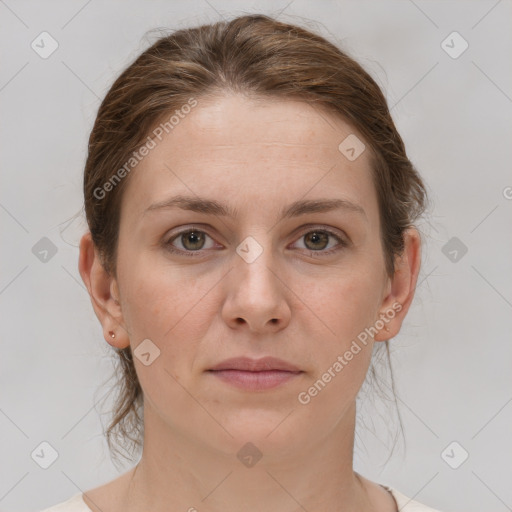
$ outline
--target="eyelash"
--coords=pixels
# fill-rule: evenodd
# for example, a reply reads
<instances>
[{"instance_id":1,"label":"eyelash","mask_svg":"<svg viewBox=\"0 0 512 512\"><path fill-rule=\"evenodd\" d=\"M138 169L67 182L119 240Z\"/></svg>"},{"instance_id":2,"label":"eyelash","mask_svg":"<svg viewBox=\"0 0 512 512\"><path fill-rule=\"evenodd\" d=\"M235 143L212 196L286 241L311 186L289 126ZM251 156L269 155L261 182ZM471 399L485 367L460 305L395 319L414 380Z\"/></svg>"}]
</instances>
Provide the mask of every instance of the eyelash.
<instances>
[{"instance_id":1,"label":"eyelash","mask_svg":"<svg viewBox=\"0 0 512 512\"><path fill-rule=\"evenodd\" d=\"M177 249L170 244L182 235L192 232L197 232L205 234L211 238L212 238L206 231L192 227L186 229L174 234L171 238L164 243L165 249L174 254L182 255L188 257L198 257L202 255L203 250L194 251ZM338 241L338 245L328 250L319 250L317 251L309 250L309 256L320 254L321 255L328 256L347 247L348 243L337 234L329 229L321 227L309 230L300 235L299 239L310 233L315 232L326 233Z\"/></svg>"}]
</instances>

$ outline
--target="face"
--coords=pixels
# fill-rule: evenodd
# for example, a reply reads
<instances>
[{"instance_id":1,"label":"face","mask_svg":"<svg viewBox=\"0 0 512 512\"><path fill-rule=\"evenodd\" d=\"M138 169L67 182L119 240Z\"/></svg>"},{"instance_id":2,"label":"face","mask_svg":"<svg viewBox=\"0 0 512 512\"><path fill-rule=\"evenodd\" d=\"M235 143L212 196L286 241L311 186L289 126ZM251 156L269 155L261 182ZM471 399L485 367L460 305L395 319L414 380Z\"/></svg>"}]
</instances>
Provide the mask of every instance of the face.
<instances>
[{"instance_id":1,"label":"face","mask_svg":"<svg viewBox=\"0 0 512 512\"><path fill-rule=\"evenodd\" d=\"M199 443L234 451L249 439L278 445L284 441L304 446L322 438L338 426L343 415L354 402L368 369L374 339L366 334L366 343L358 342L350 360L343 355L392 307L390 279L386 276L376 193L371 178L368 149L352 162L337 148L350 133L364 138L342 120L300 101L256 100L234 95L218 98L198 99L198 104L133 170L122 200L116 281L112 285L120 299L119 321L126 329L133 352L146 339L149 365L134 357L136 369L144 393L146 421L157 421L175 433ZM208 370L229 358L242 356L254 359L271 356L292 364L301 372L293 374L274 373L279 385L249 389L224 379L228 374ZM177 196L191 199L163 206ZM322 377L325 385L310 390ZM295 413L283 421L292 409Z\"/></svg>"}]
</instances>

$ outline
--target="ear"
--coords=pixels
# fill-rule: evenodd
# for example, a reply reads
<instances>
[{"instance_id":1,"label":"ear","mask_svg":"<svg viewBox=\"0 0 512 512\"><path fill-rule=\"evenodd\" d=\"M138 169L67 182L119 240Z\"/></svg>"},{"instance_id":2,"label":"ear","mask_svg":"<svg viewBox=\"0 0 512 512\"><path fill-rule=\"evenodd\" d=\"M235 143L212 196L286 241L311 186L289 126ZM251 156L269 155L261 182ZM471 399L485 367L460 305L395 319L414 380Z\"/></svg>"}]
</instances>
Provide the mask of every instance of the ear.
<instances>
[{"instance_id":1,"label":"ear","mask_svg":"<svg viewBox=\"0 0 512 512\"><path fill-rule=\"evenodd\" d=\"M421 240L418 231L414 228L409 228L404 233L404 249L402 255L395 257L395 271L393 276L389 278L380 310L379 318L385 326L377 334L374 338L375 341L385 341L395 336L399 333L402 323L408 311L414 297L421 261Z\"/></svg>"},{"instance_id":2,"label":"ear","mask_svg":"<svg viewBox=\"0 0 512 512\"><path fill-rule=\"evenodd\" d=\"M91 233L87 232L81 239L80 244L79 267L79 271L89 293L94 310L96 315L103 327L103 332L105 340L112 346L120 349L125 348L130 345L128 333L124 325L124 321L121 306L118 300L119 294L119 289L116 279L108 274L105 270L102 264L97 250L92 240ZM112 338L110 332L114 333L116 337Z\"/></svg>"}]
</instances>

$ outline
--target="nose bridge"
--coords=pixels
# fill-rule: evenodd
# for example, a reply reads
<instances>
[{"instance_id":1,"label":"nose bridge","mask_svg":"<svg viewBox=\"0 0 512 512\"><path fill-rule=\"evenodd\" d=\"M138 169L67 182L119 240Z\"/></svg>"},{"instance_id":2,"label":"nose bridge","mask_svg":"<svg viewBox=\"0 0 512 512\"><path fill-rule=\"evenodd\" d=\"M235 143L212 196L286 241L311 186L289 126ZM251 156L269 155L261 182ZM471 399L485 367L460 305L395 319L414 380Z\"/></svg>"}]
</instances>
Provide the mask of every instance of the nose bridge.
<instances>
[{"instance_id":1,"label":"nose bridge","mask_svg":"<svg viewBox=\"0 0 512 512\"><path fill-rule=\"evenodd\" d=\"M241 280L248 281L249 287L253 292L260 291L260 287L267 288L270 284L273 289L276 287L271 285L276 278L274 274L271 270L275 265L273 254L271 235L263 231L248 236L236 247L236 252L239 259L236 263L236 279L241 285Z\"/></svg>"}]
</instances>

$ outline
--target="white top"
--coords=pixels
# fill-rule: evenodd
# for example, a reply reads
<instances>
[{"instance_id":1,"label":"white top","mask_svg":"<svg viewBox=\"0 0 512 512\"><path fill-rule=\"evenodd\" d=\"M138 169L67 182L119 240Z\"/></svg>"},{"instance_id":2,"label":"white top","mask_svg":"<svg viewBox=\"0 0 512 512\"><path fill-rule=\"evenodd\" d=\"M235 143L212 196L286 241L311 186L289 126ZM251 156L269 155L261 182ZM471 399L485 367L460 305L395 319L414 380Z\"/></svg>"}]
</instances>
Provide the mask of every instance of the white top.
<instances>
[{"instance_id":1,"label":"white top","mask_svg":"<svg viewBox=\"0 0 512 512\"><path fill-rule=\"evenodd\" d=\"M439 510L431 508L409 498L397 490L381 484L383 487L391 493L397 503L399 512L440 512ZM90 508L87 506L82 497L82 493L81 492L74 495L66 501L60 503L39 512L91 512Z\"/></svg>"}]
</instances>

